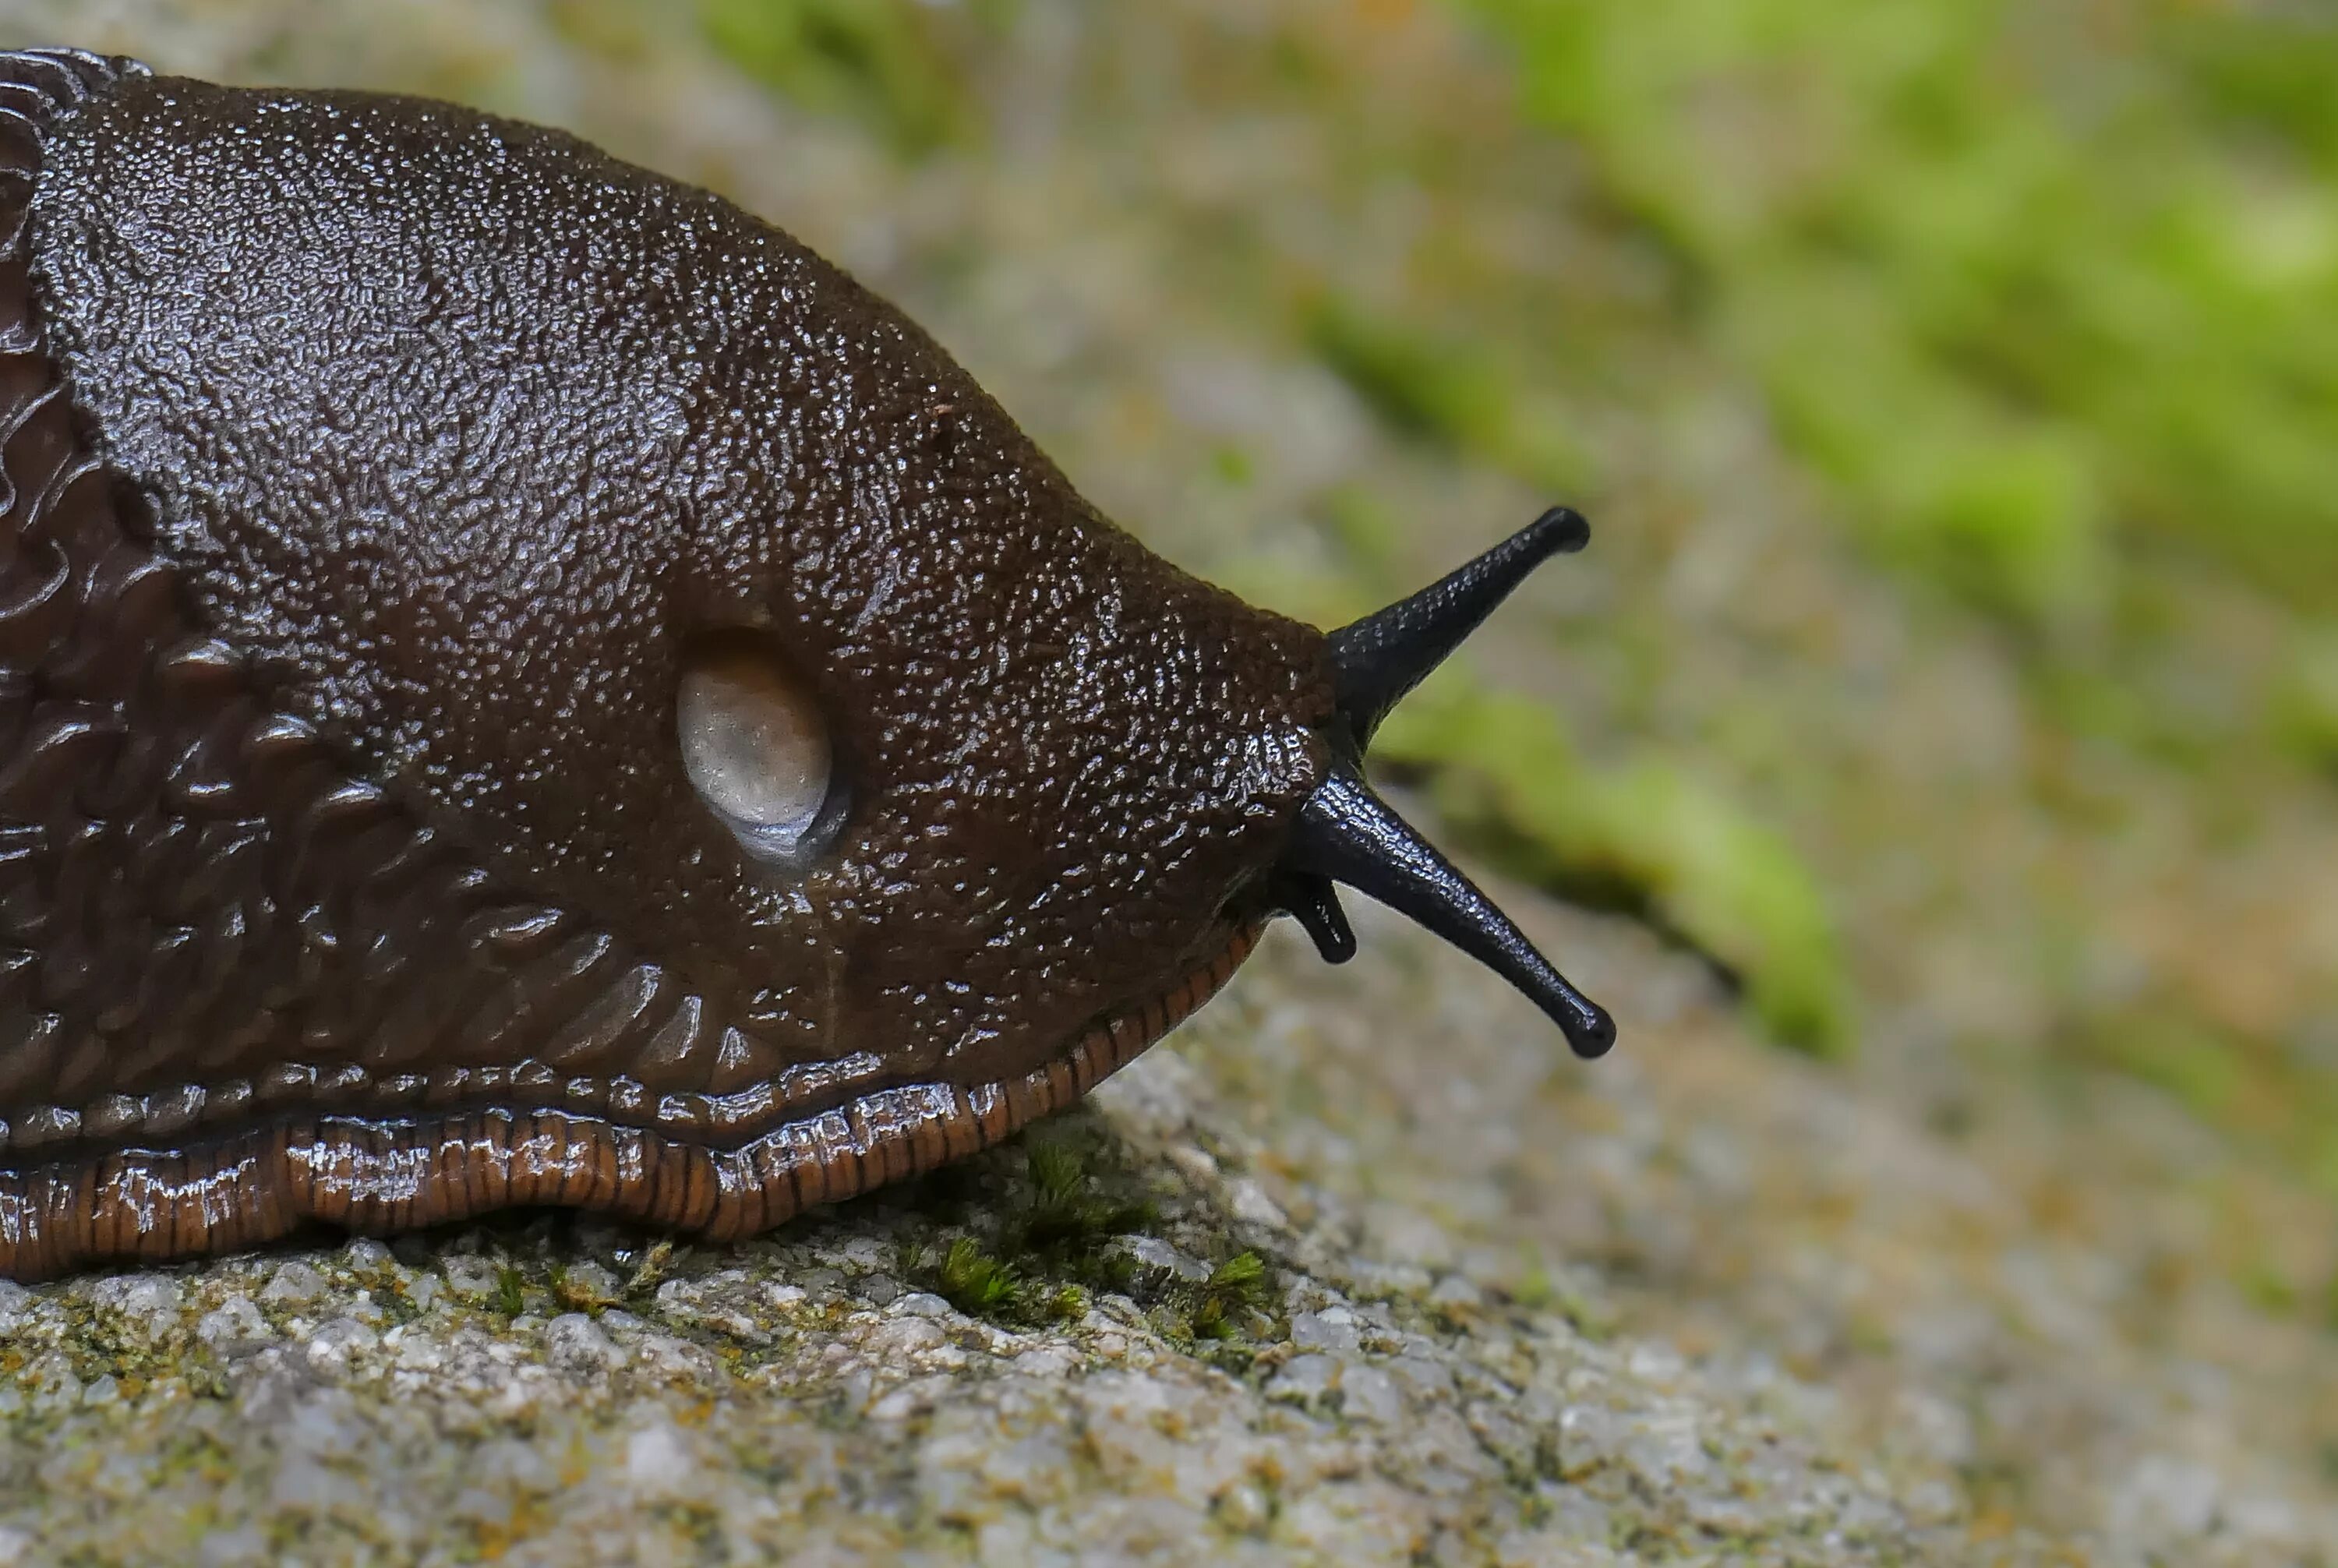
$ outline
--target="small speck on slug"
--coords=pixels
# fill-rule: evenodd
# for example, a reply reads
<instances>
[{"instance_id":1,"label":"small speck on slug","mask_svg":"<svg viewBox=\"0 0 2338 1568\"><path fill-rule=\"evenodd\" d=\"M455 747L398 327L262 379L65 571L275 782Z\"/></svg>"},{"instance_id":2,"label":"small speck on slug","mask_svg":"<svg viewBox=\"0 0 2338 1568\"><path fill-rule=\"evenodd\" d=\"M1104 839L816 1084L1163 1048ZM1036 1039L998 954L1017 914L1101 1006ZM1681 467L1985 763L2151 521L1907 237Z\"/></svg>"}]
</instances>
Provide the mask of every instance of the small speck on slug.
<instances>
[{"instance_id":1,"label":"small speck on slug","mask_svg":"<svg viewBox=\"0 0 2338 1568\"><path fill-rule=\"evenodd\" d=\"M730 1239L976 1152L1089 1092L1223 986L1276 915L1293 915L1334 962L1354 954L1337 886L1380 898L1484 960L1537 1002L1582 1055L1606 1050L1615 1029L1461 874L1374 795L1363 761L1380 720L1537 565L1588 536L1562 507L1413 597L1326 634L1184 574L1102 517L925 332L767 222L558 133L408 97L221 87L69 49L0 53L0 1274L30 1279L106 1261L235 1251L314 1221L378 1234L521 1205L566 1205Z\"/></svg>"}]
</instances>

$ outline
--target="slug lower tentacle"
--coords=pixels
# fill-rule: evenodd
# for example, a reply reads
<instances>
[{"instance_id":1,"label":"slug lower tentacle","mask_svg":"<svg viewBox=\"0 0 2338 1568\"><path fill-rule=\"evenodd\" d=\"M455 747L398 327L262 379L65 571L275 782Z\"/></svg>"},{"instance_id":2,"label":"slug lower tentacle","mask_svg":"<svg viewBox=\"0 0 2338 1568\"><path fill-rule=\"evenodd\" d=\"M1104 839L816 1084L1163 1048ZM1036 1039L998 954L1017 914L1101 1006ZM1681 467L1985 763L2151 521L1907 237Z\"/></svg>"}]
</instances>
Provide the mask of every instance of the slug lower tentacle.
<instances>
[{"instance_id":1,"label":"slug lower tentacle","mask_svg":"<svg viewBox=\"0 0 2338 1568\"><path fill-rule=\"evenodd\" d=\"M413 98L225 89L74 51L0 54L0 1276L248 1247L314 1220L383 1232L531 1202L580 1206L732 1237L975 1151L1087 1092L1222 985L1275 913L1297 913L1334 958L1353 951L1331 885L1343 880L1424 921L1533 994L1586 1055L1614 1032L1473 887L1370 794L1361 760L1379 719L1538 561L1585 536L1560 510L1420 596L1329 637L1180 573L1097 514L977 385L918 328L772 227L557 133Z\"/></svg>"}]
</instances>

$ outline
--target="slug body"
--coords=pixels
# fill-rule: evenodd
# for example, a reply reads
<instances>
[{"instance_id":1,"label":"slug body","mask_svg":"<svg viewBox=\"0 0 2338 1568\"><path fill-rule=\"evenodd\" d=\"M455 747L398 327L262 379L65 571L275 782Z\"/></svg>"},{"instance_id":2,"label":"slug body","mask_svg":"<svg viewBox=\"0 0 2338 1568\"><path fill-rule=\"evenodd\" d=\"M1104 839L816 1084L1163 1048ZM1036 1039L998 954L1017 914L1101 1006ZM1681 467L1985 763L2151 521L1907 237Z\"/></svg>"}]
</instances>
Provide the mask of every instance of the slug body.
<instances>
[{"instance_id":1,"label":"slug body","mask_svg":"<svg viewBox=\"0 0 2338 1568\"><path fill-rule=\"evenodd\" d=\"M226 89L68 51L0 59L0 1274L36 1278L100 1259L236 1250L315 1220L379 1232L526 1203L578 1205L729 1237L974 1151L1086 1092L1223 984L1274 913L1297 912L1334 957L1345 956L1331 878L1361 885L1503 965L1593 1050L1607 1024L1361 786L1361 753L1380 714L1533 563L1581 539L1562 513L1423 595L1437 628L1379 618L1328 638L1182 574L1104 520L926 334L784 235L714 197L620 163L568 136L410 98Z\"/></svg>"}]
</instances>

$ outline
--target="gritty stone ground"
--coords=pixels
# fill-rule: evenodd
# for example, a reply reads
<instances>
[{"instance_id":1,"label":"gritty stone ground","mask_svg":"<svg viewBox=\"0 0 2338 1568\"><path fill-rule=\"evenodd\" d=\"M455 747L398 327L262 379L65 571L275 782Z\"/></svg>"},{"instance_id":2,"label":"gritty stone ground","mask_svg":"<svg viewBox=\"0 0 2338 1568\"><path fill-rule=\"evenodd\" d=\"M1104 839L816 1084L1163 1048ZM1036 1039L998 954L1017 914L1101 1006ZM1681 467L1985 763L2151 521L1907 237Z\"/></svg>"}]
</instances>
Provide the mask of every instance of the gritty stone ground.
<instances>
[{"instance_id":1,"label":"gritty stone ground","mask_svg":"<svg viewBox=\"0 0 2338 1568\"><path fill-rule=\"evenodd\" d=\"M375 1243L172 1277L119 1278L9 1301L8 1494L16 1503L0 1544L17 1561L419 1562L894 1561L1616 1562L1619 1551L1687 1544L1783 1560L1908 1553L1954 1519L1954 1489L1939 1481L1895 1491L1883 1475L1831 1460L1805 1407L1815 1393L1756 1367L1724 1390L1663 1348L1592 1342L1558 1313L1492 1307L1467 1279L1332 1283L1292 1270L1246 1368L1233 1373L1181 1351L1130 1296L1103 1295L1058 1327L1022 1333L973 1320L899 1279L895 1229L878 1218L815 1226L806 1239L722 1257L597 1316L535 1302L507 1317L494 1299L505 1240L468 1236L398 1254ZM596 1250L590 1231L561 1240L567 1256Z\"/></svg>"},{"instance_id":2,"label":"gritty stone ground","mask_svg":"<svg viewBox=\"0 0 2338 1568\"><path fill-rule=\"evenodd\" d=\"M1616 1264L1623 1240L1657 1255L1729 1222L1758 1161L1828 1164L1839 1203L1881 1206L1889 1220L1842 1229L1822 1260L1781 1229L1828 1224L1825 1203L1771 1219L1758 1291L1786 1297L1830 1338L1840 1280L1893 1267L1894 1234L1989 1221L1989 1173L1818 1084L1745 1091L1777 1069L1693 965L1630 930L1530 907L1530 920L1645 1025L1626 1059L1588 1069L1568 1063L1526 1006L1390 919L1364 923L1377 973L1325 976L1299 940L1273 941L1228 996L1039 1137L1043 1157L1017 1146L735 1249L657 1248L654 1239L562 1216L0 1292L0 1563L71 1563L1261 1562L1372 1563L2304 1562L2338 1526L2252 1465L2205 1367L2141 1378L2088 1348L2116 1334L2055 1259L2014 1249L1994 1292L1918 1284L1906 1347L1848 1374L1829 1352L1672 1332ZM2101 1502L2079 1560L1975 1491L1976 1429L1989 1401L2029 1401L2028 1420L2065 1423L2074 1404L2136 1440L2115 1458L2067 1457ZM1098 1232L1072 1251L1010 1253L1031 1275L1016 1302L968 1313L948 1300L951 1244L998 1247L1054 1161ZM1244 1251L1266 1266L1213 1338L1195 1332L1195 1293ZM1610 1230L1605 1263L1569 1263L1538 1239L1557 1209ZM1716 1074L1747 1095L1725 1119L1700 1102Z\"/></svg>"},{"instance_id":3,"label":"gritty stone ground","mask_svg":"<svg viewBox=\"0 0 2338 1568\"><path fill-rule=\"evenodd\" d=\"M1004 1149L959 1174L818 1217L742 1249L653 1250L647 1238L564 1218L0 1291L0 1561L161 1563L861 1561L1598 1563L1676 1557L1787 1562L1950 1559L1971 1522L1952 1468L1933 1452L1864 1453L1845 1442L1829 1395L1756 1355L1689 1360L1673 1345L1618 1329L1596 1278L1521 1280L1499 1245L1455 1252L1434 1209L1280 1175L1286 1159L1210 1113L1221 1094L1194 1054L1173 1045L1143 1060L1043 1147L1076 1150L1081 1189L1143 1193L1142 1229L1104 1245L1122 1289L1065 1288L1035 1324L970 1317L933 1290L948 1243L1016 1209L1027 1152ZM1442 963L1393 926L1370 933L1429 983L1416 1006L1484 1015L1530 1077L1552 1069L1550 1043L1464 967ZM1288 995L1289 950L1198 1031L1233 1050L1252 1029L1311 1034L1316 1005ZM1267 1263L1223 1339L1197 1339L1174 1293L1245 1250Z\"/></svg>"},{"instance_id":4,"label":"gritty stone ground","mask_svg":"<svg viewBox=\"0 0 2338 1568\"><path fill-rule=\"evenodd\" d=\"M0 1291L0 1564L540 1563L2318 1563L2338 1557L2327 1432L2338 1429L2338 1366L2313 1310L2274 1311L2227 1255L2271 1258L2312 1279L2333 1256L2328 1209L2138 1084L2041 1077L2026 1058L1953 1051L1963 1038L2043 1039L2053 1007L2009 981L2010 935L1916 882L1869 899L1867 945L1889 956L1852 1065L1819 1066L1763 1041L1707 965L1627 921L1586 916L1510 887L1501 899L1626 1030L1612 1059L1579 1065L1524 1002L1402 924L1358 908L1365 959L1334 972L1281 932L1201 1016L1032 1141L731 1249L697 1248L560 1215ZM564 125L779 219L931 323L1108 509L1213 576L1259 564L1305 579L1329 554L1294 518L1349 484L1407 518L1470 519L1474 545L1550 499L1475 464L1403 448L1320 363L1252 332L1258 297L1326 276L1368 298L1401 289L1402 237L1426 229L1541 253L1628 295L1636 273L1557 216L1565 161L1534 154L1438 200L1350 168L1352 122L1253 105L1212 78L1271 17L1314 36L1403 5L1184 0L1114 12L1030 0L981 95L995 121L983 155L904 163L848 117L793 109L713 60L695 32L622 0L0 0L8 39L88 43L201 75L427 90ZM2025 763L2003 661L1913 616L1824 545L1749 407L1689 375L1695 397L1655 411L1597 400L1570 427L1641 509L1489 625L1478 654L1587 723L1660 645L1687 729L1725 722L1733 697L1783 677L1812 730L1881 736L1873 839L1901 844L1906 793L1946 771L1988 802ZM1467 98L1473 81L1421 24L1354 51L1371 92ZM1862 705L1802 645L1777 658L1733 615L1823 632L1897 671ZM1197 38L1186 95L1080 97L1100 60L1170 57ZM2114 901L2184 936L2222 906L2137 885ZM2269 898L2251 951L2327 916ZM1985 842L2016 860L2052 838L2027 817ZM1613 636L1551 648L1595 597ZM1449 564L1464 542L1427 530L1407 569ZM1670 603L1671 619L1624 625L1631 606ZM1240 485L1214 457L1241 438Z\"/></svg>"}]
</instances>

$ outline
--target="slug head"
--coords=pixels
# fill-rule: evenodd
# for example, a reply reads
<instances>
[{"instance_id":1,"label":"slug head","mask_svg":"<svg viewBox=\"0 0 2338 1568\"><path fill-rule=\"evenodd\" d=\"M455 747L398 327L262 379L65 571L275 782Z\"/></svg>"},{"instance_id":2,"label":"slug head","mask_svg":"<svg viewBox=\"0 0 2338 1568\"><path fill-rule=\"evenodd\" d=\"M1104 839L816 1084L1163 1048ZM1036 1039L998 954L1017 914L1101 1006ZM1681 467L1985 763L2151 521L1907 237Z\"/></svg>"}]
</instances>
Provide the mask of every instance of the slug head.
<instances>
[{"instance_id":1,"label":"slug head","mask_svg":"<svg viewBox=\"0 0 2338 1568\"><path fill-rule=\"evenodd\" d=\"M1612 1047L1615 1032L1611 1017L1567 982L1482 893L1371 791L1363 776L1362 759L1373 734L1389 711L1476 628L1534 568L1555 554L1578 551L1588 541L1588 527L1578 514L1555 507L1501 544L1420 593L1328 635L1327 652L1334 671L1336 718L1327 740L1328 771L1302 808L1271 885L1282 908L1302 921L1328 961L1338 964L1353 956L1357 945L1337 899L1334 883L1347 883L1408 916L1488 965L1530 997L1557 1023L1578 1055L1597 1056Z\"/></svg>"}]
</instances>

